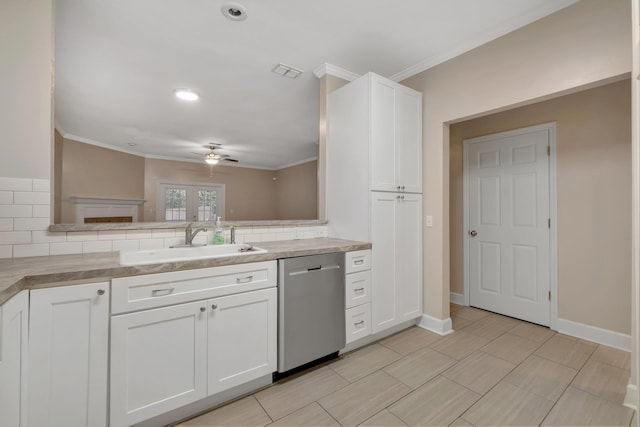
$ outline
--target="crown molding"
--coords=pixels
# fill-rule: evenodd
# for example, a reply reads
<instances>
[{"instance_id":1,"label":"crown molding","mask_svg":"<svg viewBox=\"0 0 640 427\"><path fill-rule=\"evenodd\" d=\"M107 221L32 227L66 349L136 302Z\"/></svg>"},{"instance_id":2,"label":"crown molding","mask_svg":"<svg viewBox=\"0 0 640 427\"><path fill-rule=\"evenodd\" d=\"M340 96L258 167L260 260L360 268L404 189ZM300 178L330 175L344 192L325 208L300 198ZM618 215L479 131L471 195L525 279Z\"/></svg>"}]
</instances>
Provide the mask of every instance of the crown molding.
<instances>
[{"instance_id":1,"label":"crown molding","mask_svg":"<svg viewBox=\"0 0 640 427\"><path fill-rule=\"evenodd\" d=\"M314 69L313 72L316 77L321 78L327 74L336 77L349 81L352 81L360 77L360 75L328 63L324 63Z\"/></svg>"},{"instance_id":2,"label":"crown molding","mask_svg":"<svg viewBox=\"0 0 640 427\"><path fill-rule=\"evenodd\" d=\"M465 53L489 42L521 28L577 2L579 0L558 0L553 2L547 2L525 13L498 26L492 27L474 37L473 40L468 40L451 47L440 53L436 54L421 61L416 64L389 77L393 81L399 82ZM561 2L564 6L558 10L557 4Z\"/></svg>"},{"instance_id":3,"label":"crown molding","mask_svg":"<svg viewBox=\"0 0 640 427\"><path fill-rule=\"evenodd\" d=\"M113 150L141 157L145 157L144 154L133 150L129 150L113 145L96 141L91 139L79 136L73 134L65 133L60 132L64 139L70 139L75 141L92 145L107 149Z\"/></svg>"}]
</instances>

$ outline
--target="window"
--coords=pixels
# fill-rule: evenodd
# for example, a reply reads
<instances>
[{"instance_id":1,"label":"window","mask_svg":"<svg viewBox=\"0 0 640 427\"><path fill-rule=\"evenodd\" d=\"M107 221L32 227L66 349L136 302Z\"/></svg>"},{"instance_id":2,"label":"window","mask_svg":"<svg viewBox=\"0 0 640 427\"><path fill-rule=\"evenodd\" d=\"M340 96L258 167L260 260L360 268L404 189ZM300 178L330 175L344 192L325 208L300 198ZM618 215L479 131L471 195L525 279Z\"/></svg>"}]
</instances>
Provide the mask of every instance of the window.
<instances>
[{"instance_id":1,"label":"window","mask_svg":"<svg viewBox=\"0 0 640 427\"><path fill-rule=\"evenodd\" d=\"M218 216L224 217L224 184L192 184L170 183L162 183L158 185L158 192L156 217L156 221L215 221Z\"/></svg>"}]
</instances>

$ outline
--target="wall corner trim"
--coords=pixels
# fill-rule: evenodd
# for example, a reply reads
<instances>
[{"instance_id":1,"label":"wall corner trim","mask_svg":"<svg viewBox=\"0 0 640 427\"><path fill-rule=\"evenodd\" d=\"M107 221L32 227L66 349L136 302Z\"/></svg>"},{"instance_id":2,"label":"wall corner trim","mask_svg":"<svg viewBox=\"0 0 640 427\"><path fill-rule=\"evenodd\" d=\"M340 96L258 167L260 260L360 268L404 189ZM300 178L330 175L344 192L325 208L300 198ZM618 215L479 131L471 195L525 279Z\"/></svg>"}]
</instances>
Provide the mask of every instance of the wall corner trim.
<instances>
[{"instance_id":1,"label":"wall corner trim","mask_svg":"<svg viewBox=\"0 0 640 427\"><path fill-rule=\"evenodd\" d=\"M317 67L312 71L317 78L321 78L326 75L331 75L348 81L352 81L360 77L360 75L328 63L324 63Z\"/></svg>"},{"instance_id":2,"label":"wall corner trim","mask_svg":"<svg viewBox=\"0 0 640 427\"><path fill-rule=\"evenodd\" d=\"M630 408L636 411L638 411L637 403L639 398L638 393L638 386L630 383L627 385L627 389L623 405L624 406Z\"/></svg>"},{"instance_id":3,"label":"wall corner trim","mask_svg":"<svg viewBox=\"0 0 640 427\"><path fill-rule=\"evenodd\" d=\"M612 347L629 352L631 351L631 336L617 332L565 319L558 318L557 323L557 331L564 334Z\"/></svg>"},{"instance_id":4,"label":"wall corner trim","mask_svg":"<svg viewBox=\"0 0 640 427\"><path fill-rule=\"evenodd\" d=\"M452 328L452 322L450 318L440 319L424 314L419 319L418 326L422 328L438 334L443 336L450 334L454 332Z\"/></svg>"}]
</instances>

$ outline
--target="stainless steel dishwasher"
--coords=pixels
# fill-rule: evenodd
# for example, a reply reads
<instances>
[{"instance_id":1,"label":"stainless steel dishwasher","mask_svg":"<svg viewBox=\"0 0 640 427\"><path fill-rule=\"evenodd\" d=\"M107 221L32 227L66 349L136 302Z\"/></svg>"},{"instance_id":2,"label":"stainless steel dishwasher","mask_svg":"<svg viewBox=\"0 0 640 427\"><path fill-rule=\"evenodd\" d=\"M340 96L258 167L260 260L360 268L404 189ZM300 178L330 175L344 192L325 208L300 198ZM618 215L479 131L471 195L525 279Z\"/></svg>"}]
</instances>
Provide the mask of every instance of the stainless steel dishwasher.
<instances>
[{"instance_id":1,"label":"stainless steel dishwasher","mask_svg":"<svg viewBox=\"0 0 640 427\"><path fill-rule=\"evenodd\" d=\"M344 253L332 253L327 254L280 259L278 272L279 280L278 288L279 306L278 341L278 372L283 373L334 353L345 347L345 300L344 277Z\"/></svg>"}]
</instances>

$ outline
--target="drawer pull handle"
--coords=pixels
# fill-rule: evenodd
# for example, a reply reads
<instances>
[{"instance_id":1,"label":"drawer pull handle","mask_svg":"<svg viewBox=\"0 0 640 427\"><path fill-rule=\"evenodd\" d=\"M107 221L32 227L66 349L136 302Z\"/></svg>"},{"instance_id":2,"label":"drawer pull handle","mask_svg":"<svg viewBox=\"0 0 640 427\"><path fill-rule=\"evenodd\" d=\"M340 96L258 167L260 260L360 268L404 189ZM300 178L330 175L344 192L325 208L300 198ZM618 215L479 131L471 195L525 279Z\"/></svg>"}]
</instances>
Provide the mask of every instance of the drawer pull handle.
<instances>
[{"instance_id":1,"label":"drawer pull handle","mask_svg":"<svg viewBox=\"0 0 640 427\"><path fill-rule=\"evenodd\" d=\"M357 329L358 328L364 325L364 320L361 320L361 321L354 323L354 325Z\"/></svg>"},{"instance_id":2,"label":"drawer pull handle","mask_svg":"<svg viewBox=\"0 0 640 427\"><path fill-rule=\"evenodd\" d=\"M200 307L200 312L205 312L206 311L206 307Z\"/></svg>"},{"instance_id":3,"label":"drawer pull handle","mask_svg":"<svg viewBox=\"0 0 640 427\"><path fill-rule=\"evenodd\" d=\"M212 309L217 309L218 308L217 304L212 304Z\"/></svg>"},{"instance_id":4,"label":"drawer pull handle","mask_svg":"<svg viewBox=\"0 0 640 427\"><path fill-rule=\"evenodd\" d=\"M156 289L152 290L152 296L162 296L170 294L173 292L174 288L165 288L161 289ZM161 294L163 295L158 295Z\"/></svg>"},{"instance_id":5,"label":"drawer pull handle","mask_svg":"<svg viewBox=\"0 0 640 427\"><path fill-rule=\"evenodd\" d=\"M354 292L360 294L358 293L362 293L364 291L364 287L359 288L355 289L354 288Z\"/></svg>"},{"instance_id":6,"label":"drawer pull handle","mask_svg":"<svg viewBox=\"0 0 640 427\"><path fill-rule=\"evenodd\" d=\"M105 294L105 290L104 289L100 289L97 291L97 295L101 296Z\"/></svg>"},{"instance_id":7,"label":"drawer pull handle","mask_svg":"<svg viewBox=\"0 0 640 427\"><path fill-rule=\"evenodd\" d=\"M358 259L360 260L355 260L354 263L354 265L360 265L364 264L364 260L362 259Z\"/></svg>"},{"instance_id":8,"label":"drawer pull handle","mask_svg":"<svg viewBox=\"0 0 640 427\"><path fill-rule=\"evenodd\" d=\"M253 276L251 275L249 276L243 277L239 277L236 279L237 283L247 283L252 281L253 280Z\"/></svg>"}]
</instances>

